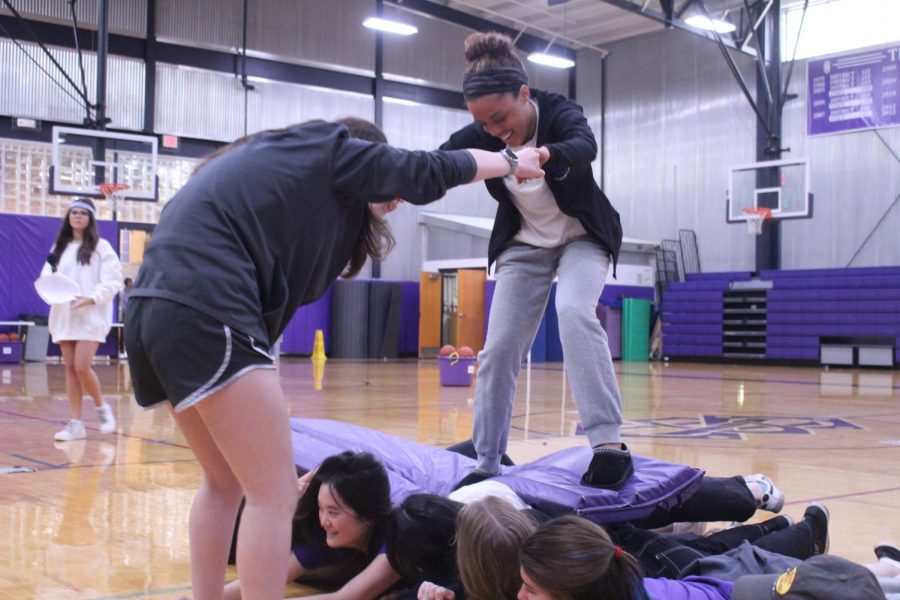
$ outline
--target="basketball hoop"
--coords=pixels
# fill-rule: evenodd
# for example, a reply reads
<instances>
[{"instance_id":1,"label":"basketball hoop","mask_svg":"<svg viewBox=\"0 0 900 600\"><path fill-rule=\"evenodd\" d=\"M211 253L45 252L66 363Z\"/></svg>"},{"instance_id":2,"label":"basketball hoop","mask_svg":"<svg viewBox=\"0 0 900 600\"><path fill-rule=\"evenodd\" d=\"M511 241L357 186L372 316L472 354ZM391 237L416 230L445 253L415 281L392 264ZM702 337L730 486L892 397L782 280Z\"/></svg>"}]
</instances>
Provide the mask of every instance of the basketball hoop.
<instances>
[{"instance_id":1,"label":"basketball hoop","mask_svg":"<svg viewBox=\"0 0 900 600\"><path fill-rule=\"evenodd\" d=\"M111 201L111 208L114 221L116 218L118 201L124 199L122 192L129 189L129 184L113 183L99 183L99 189L106 199Z\"/></svg>"},{"instance_id":2,"label":"basketball hoop","mask_svg":"<svg viewBox=\"0 0 900 600\"><path fill-rule=\"evenodd\" d=\"M742 211L746 217L748 228L748 233L758 235L762 234L762 227L764 221L772 218L772 210L769 208L759 207L757 208L743 208Z\"/></svg>"},{"instance_id":3,"label":"basketball hoop","mask_svg":"<svg viewBox=\"0 0 900 600\"><path fill-rule=\"evenodd\" d=\"M114 183L99 183L99 189L106 199L109 199L113 197L121 198L122 196L118 193L128 189L130 186L126 184Z\"/></svg>"}]
</instances>

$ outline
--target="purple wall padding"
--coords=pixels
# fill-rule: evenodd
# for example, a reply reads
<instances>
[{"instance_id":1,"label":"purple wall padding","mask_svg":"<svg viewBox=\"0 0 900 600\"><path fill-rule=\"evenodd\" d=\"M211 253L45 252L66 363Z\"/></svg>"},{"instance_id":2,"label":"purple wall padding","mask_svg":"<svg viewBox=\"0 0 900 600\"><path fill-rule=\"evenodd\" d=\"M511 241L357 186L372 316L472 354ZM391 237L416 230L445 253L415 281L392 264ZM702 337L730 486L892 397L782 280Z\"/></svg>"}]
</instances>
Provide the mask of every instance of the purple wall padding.
<instances>
[{"instance_id":1,"label":"purple wall padding","mask_svg":"<svg viewBox=\"0 0 900 600\"><path fill-rule=\"evenodd\" d=\"M21 314L48 316L50 307L41 300L33 286L53 245L61 223L60 218L6 214L0 214L0 320L17 320ZM111 221L98 221L99 234L118 252L118 224ZM113 327L106 341L98 350L98 355L118 357L117 330ZM52 355L60 355L58 346L51 343L48 353ZM113 315L117 314L117 298Z\"/></svg>"},{"instance_id":2,"label":"purple wall padding","mask_svg":"<svg viewBox=\"0 0 900 600\"><path fill-rule=\"evenodd\" d=\"M794 279L810 277L843 277L900 276L900 266L887 266L885 267L843 268L821 269L776 270L765 270L760 272L761 279Z\"/></svg>"},{"instance_id":3,"label":"purple wall padding","mask_svg":"<svg viewBox=\"0 0 900 600\"><path fill-rule=\"evenodd\" d=\"M284 332L280 350L284 354L312 354L316 329L321 329L323 333L324 343L326 353L330 352L330 341L329 337L331 315L330 308L330 303L333 287L329 287L325 294L313 303L299 308L292 318Z\"/></svg>"},{"instance_id":4,"label":"purple wall padding","mask_svg":"<svg viewBox=\"0 0 900 600\"><path fill-rule=\"evenodd\" d=\"M612 284L604 286L599 301L608 306L612 305L624 298L632 298L645 299L653 302L655 298L655 288L642 286L629 286L623 285Z\"/></svg>"},{"instance_id":5,"label":"purple wall padding","mask_svg":"<svg viewBox=\"0 0 900 600\"><path fill-rule=\"evenodd\" d=\"M508 485L530 505L553 516L575 512L595 522L618 522L646 517L658 507L670 508L681 503L698 488L704 472L693 468L650 458L633 455L635 474L619 492L582 486L579 480L594 455L587 445L556 452L529 464L501 468L503 474L496 479ZM409 494L425 492L446 496L455 484L475 466L475 461L458 454L361 427L335 421L314 419L291 419L292 439L295 464L307 470L317 466L324 458L347 450L370 452L384 464L389 476L392 500L396 506Z\"/></svg>"},{"instance_id":6,"label":"purple wall padding","mask_svg":"<svg viewBox=\"0 0 900 600\"><path fill-rule=\"evenodd\" d=\"M752 272L725 272L703 273L690 273L686 274L686 281L690 282L697 281L719 280L734 281L749 281L752 277Z\"/></svg>"},{"instance_id":7,"label":"purple wall padding","mask_svg":"<svg viewBox=\"0 0 900 600\"><path fill-rule=\"evenodd\" d=\"M417 356L419 349L419 317L420 291L418 282L401 282L401 317L399 329L399 345L398 349L400 356Z\"/></svg>"}]
</instances>

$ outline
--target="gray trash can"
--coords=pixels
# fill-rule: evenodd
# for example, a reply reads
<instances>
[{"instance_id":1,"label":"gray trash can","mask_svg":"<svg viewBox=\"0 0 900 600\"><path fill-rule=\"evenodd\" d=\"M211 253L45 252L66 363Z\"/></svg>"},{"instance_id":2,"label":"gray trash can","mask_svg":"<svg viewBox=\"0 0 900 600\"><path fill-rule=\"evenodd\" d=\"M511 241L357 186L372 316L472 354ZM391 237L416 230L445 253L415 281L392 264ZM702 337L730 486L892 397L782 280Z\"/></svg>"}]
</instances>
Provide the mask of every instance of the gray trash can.
<instances>
[{"instance_id":1,"label":"gray trash can","mask_svg":"<svg viewBox=\"0 0 900 600\"><path fill-rule=\"evenodd\" d=\"M42 362L46 360L47 356L50 337L48 325L48 319L45 315L24 314L19 316L19 320L34 322L36 325L25 327L20 327L20 336L24 338L24 360L27 362Z\"/></svg>"},{"instance_id":2,"label":"gray trash can","mask_svg":"<svg viewBox=\"0 0 900 600\"><path fill-rule=\"evenodd\" d=\"M48 346L50 337L48 325L35 325L29 327L25 338L24 355L24 360L28 362L42 362L46 360L48 351Z\"/></svg>"}]
</instances>

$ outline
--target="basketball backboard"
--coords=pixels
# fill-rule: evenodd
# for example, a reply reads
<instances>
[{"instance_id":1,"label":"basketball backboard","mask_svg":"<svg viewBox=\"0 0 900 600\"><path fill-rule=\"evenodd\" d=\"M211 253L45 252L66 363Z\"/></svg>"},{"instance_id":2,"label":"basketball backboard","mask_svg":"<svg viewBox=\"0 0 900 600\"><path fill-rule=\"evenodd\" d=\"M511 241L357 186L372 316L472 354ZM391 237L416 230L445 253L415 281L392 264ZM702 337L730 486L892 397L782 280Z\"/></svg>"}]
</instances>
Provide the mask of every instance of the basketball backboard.
<instances>
[{"instance_id":1,"label":"basketball backboard","mask_svg":"<svg viewBox=\"0 0 900 600\"><path fill-rule=\"evenodd\" d=\"M787 160L767 161L730 167L726 219L728 223L744 222L749 218L746 209L771 208L771 219L787 219L808 218L812 217L812 196L809 190L809 174L808 163L804 158Z\"/></svg>"},{"instance_id":2,"label":"basketball backboard","mask_svg":"<svg viewBox=\"0 0 900 600\"><path fill-rule=\"evenodd\" d=\"M54 194L86 196L97 198L105 198L100 186L105 183L127 185L128 189L122 192L121 197L134 200L156 201L158 197L158 141L155 136L151 136L56 126L53 131L50 177L50 192Z\"/></svg>"}]
</instances>

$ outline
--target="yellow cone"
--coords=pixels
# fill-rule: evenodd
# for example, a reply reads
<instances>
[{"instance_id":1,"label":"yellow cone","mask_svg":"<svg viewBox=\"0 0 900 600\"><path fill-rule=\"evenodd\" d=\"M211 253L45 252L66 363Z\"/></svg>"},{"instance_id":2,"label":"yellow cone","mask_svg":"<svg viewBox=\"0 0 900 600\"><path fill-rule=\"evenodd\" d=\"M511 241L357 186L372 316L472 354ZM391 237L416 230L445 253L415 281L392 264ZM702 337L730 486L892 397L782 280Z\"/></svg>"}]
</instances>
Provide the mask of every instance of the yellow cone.
<instances>
[{"instance_id":1,"label":"yellow cone","mask_svg":"<svg viewBox=\"0 0 900 600\"><path fill-rule=\"evenodd\" d=\"M325 354L323 330L319 329L315 331L314 346L311 358L314 361L319 360L324 362L327 358Z\"/></svg>"},{"instance_id":2,"label":"yellow cone","mask_svg":"<svg viewBox=\"0 0 900 600\"><path fill-rule=\"evenodd\" d=\"M321 358L313 358L312 361L314 385L314 389L317 391L321 391L324 377L325 365L325 357Z\"/></svg>"}]
</instances>

